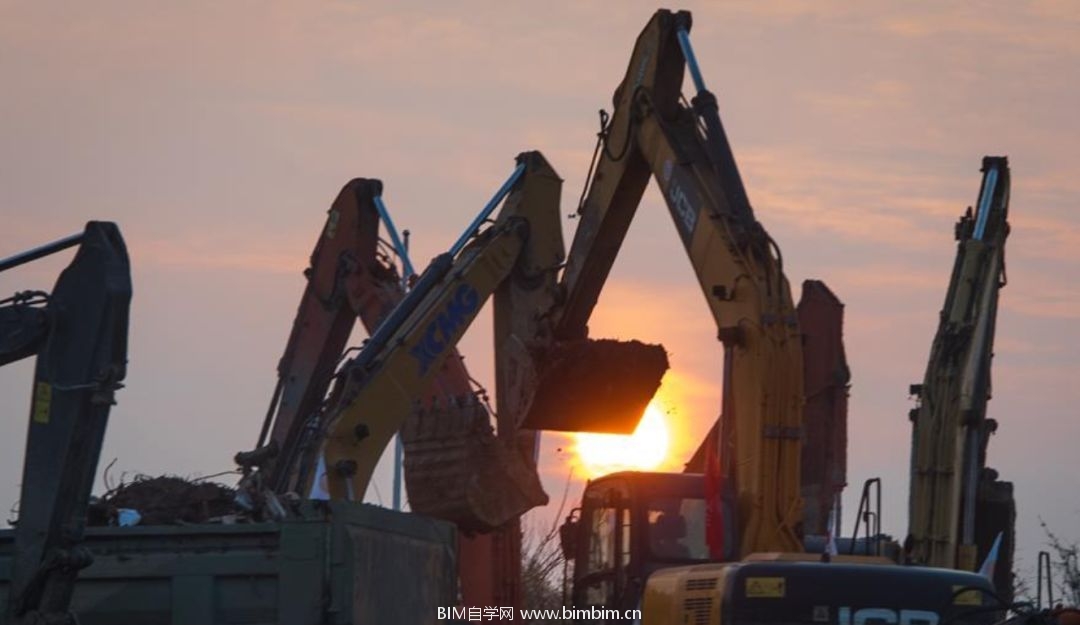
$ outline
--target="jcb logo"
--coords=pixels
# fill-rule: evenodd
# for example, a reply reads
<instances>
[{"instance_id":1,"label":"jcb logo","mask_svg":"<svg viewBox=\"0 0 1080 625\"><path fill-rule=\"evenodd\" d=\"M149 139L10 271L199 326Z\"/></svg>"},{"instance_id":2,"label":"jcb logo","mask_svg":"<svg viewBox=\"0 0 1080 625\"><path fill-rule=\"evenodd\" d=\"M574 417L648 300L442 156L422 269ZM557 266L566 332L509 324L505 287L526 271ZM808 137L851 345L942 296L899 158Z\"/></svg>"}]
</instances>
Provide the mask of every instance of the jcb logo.
<instances>
[{"instance_id":1,"label":"jcb logo","mask_svg":"<svg viewBox=\"0 0 1080 625\"><path fill-rule=\"evenodd\" d=\"M904 609L897 611L886 608L865 608L854 610L847 606L838 608L838 625L938 625L940 618L936 612L921 610L912 610Z\"/></svg>"},{"instance_id":2,"label":"jcb logo","mask_svg":"<svg viewBox=\"0 0 1080 625\"><path fill-rule=\"evenodd\" d=\"M680 220L680 224L688 237L692 234L696 223L697 213L688 196L677 180L674 180L669 188L669 198L674 209Z\"/></svg>"},{"instance_id":3,"label":"jcb logo","mask_svg":"<svg viewBox=\"0 0 1080 625\"><path fill-rule=\"evenodd\" d=\"M688 241L692 235L699 215L689 194L684 188L680 180L681 176L675 176L674 163L669 159L664 162L663 173L668 201L672 211L676 215L678 224L684 237Z\"/></svg>"},{"instance_id":4,"label":"jcb logo","mask_svg":"<svg viewBox=\"0 0 1080 625\"><path fill-rule=\"evenodd\" d=\"M467 283L459 285L447 305L428 326L423 333L419 342L408 352L419 362L419 372L421 376L426 373L435 359L451 345L455 334L468 319L469 315L477 310L480 298L476 289Z\"/></svg>"}]
</instances>

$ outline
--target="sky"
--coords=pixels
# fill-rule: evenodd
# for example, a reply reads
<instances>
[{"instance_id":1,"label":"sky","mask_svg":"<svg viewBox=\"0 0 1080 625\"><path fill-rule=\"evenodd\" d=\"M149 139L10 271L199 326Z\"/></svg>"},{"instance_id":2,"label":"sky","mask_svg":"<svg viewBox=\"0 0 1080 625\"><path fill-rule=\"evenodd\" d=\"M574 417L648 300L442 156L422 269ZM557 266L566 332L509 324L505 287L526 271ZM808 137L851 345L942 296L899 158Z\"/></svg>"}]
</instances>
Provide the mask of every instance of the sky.
<instances>
[{"instance_id":1,"label":"sky","mask_svg":"<svg viewBox=\"0 0 1080 625\"><path fill-rule=\"evenodd\" d=\"M204 475L230 470L233 452L253 446L303 285L302 272L334 195L352 177L380 177L396 224L412 231L412 257L418 266L447 248L512 169L519 151L541 149L563 178L563 213L572 213L584 181L602 106L608 108L638 33L657 7L643 2L604 3L422 2L37 3L0 1L0 257L80 230L88 218L118 221L131 252L134 285L128 379L112 413L101 465L116 460L109 477L164 473ZM952 224L977 197L982 155L1008 155L1012 168L1011 234L1007 246L1008 285L1001 294L989 415L1000 422L988 462L1017 487L1020 571L1031 571L1044 540L1040 518L1065 537L1080 541L1079 360L1071 354L1080 341L1080 219L1075 210L1080 193L1080 5L1071 2L971 3L688 2L695 16L692 38L707 84L713 90L757 217L781 246L795 297L804 278L824 279L845 304L846 347L851 370L848 528L862 479L881 476L885 489L884 530L902 537L906 530L909 384L921 380L955 253ZM722 355L713 325L661 198L649 188L590 326L592 335L663 343L673 363L662 390L673 434L664 467L679 470L719 412ZM16 503L33 365L26 361L0 371L0 508ZM574 464L573 440L549 433L540 448L545 483L556 504ZM490 311L481 314L461 346L474 377L493 387ZM0 294L50 286L70 253L0 274ZM385 462L368 499L390 502L389 472ZM532 514L531 523L548 523L556 512L551 508ZM577 466L570 497L580 492L582 472ZM567 242L576 222L564 220Z\"/></svg>"}]
</instances>

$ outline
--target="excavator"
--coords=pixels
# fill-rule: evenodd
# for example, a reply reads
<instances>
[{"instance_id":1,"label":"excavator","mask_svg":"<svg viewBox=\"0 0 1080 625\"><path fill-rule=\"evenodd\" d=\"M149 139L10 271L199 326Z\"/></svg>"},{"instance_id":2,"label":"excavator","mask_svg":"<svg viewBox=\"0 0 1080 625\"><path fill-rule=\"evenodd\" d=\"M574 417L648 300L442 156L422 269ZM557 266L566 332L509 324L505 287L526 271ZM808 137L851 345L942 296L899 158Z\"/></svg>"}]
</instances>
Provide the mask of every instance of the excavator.
<instances>
[{"instance_id":1,"label":"excavator","mask_svg":"<svg viewBox=\"0 0 1080 625\"><path fill-rule=\"evenodd\" d=\"M982 160L982 181L974 212L970 206L956 225L957 254L922 384L911 385L911 393L919 402L909 415L913 424L907 557L913 562L938 567L975 570L980 560L986 558L1000 533L1001 538L994 578L999 594L1008 600L1012 595L1012 558L1014 539L1015 507L1011 483L996 480L996 472L986 467L987 441L998 425L985 415L991 390L990 373L1000 288L1005 286L1005 243L1009 233L1008 215L1010 174L1007 158L988 156Z\"/></svg>"},{"instance_id":2,"label":"excavator","mask_svg":"<svg viewBox=\"0 0 1080 625\"><path fill-rule=\"evenodd\" d=\"M564 298L556 280L564 262L559 207L561 180L540 153L521 153L513 174L447 253L439 255L392 308L398 277L384 265L371 267L377 226L373 210L364 210L366 225L344 216L376 203L379 189L359 182L347 187L331 212L327 233L364 231L363 237L342 247L328 234L314 253L306 294L279 372L279 385L255 450L236 457L247 473L245 489L255 508L286 516L290 499L319 498L356 501L363 497L377 461L393 435L400 430L405 444L406 476L412 512L453 522L465 532L502 532L513 554L514 524L524 511L547 502L533 464L534 429L633 429L627 415L641 415L668 365L662 347L630 342L580 340L555 343L552 321ZM494 297L496 361L496 435L491 435L488 414L469 385L469 378L454 348L488 297ZM334 369L327 355L340 354L351 327L336 328L332 318L347 326L358 311L372 334L355 356ZM605 384L596 387L582 369L603 369ZM328 303L352 300L349 310L333 310ZM490 216L505 198L503 209L487 228ZM312 354L299 359L301 344ZM343 256L343 248L362 253ZM356 293L375 294L365 300Z\"/></svg>"},{"instance_id":3,"label":"excavator","mask_svg":"<svg viewBox=\"0 0 1080 625\"><path fill-rule=\"evenodd\" d=\"M251 509L274 511L279 518L287 514L278 498L289 461L275 455L317 418L358 317L371 335L405 295L405 281L415 275L406 248L382 200L383 186L380 180L357 178L346 184L332 204L305 273L307 282L286 348L278 366L278 381L256 445L261 454L240 453L236 460L246 471L242 490ZM488 414L456 347L450 347L427 392L417 397L422 406L406 418L405 476L413 509L444 517L448 511L433 508L445 501L431 475L453 475L459 484L478 472L528 475L518 454L509 453L497 441L488 426ZM515 518L485 533L461 531L457 537L461 601L466 605L521 606L519 521ZM531 500L542 501L543 495L535 481L524 482ZM465 512L454 519L474 527L477 521ZM438 421L442 428L437 432L423 429L423 424ZM381 221L390 239L388 246L378 234ZM255 478L268 475L270 485L255 484ZM395 259L403 266L401 274L396 270Z\"/></svg>"},{"instance_id":4,"label":"excavator","mask_svg":"<svg viewBox=\"0 0 1080 625\"><path fill-rule=\"evenodd\" d=\"M705 475L623 472L599 478L588 483L579 509L560 530L565 555L573 561L572 616L581 621L636 619L645 624L792 623L862 624L872 621L902 625L989 622L998 610L989 581L970 572L899 566L883 556L805 554L799 526L803 518L800 477L804 377L800 331L779 248L754 216L719 115L716 97L707 90L690 42L691 14L659 10L639 35L624 78L615 91L612 115L601 114L601 131L564 279L573 286L556 330L563 336L585 336L589 315L650 178L655 178L695 272L724 350L722 419L707 458ZM696 94L687 103L680 95L684 70L688 68Z\"/></svg>"},{"instance_id":5,"label":"excavator","mask_svg":"<svg viewBox=\"0 0 1080 625\"><path fill-rule=\"evenodd\" d=\"M63 270L51 292L24 291L0 302L0 366L36 355L28 433L5 614L0 614L0 620L9 623L77 624L69 609L77 575L94 561L83 543L88 505L111 406L126 374L128 318L132 290L129 260L121 232L114 223L90 221L82 232L0 261L0 272L78 245L73 261Z\"/></svg>"},{"instance_id":6,"label":"excavator","mask_svg":"<svg viewBox=\"0 0 1080 625\"><path fill-rule=\"evenodd\" d=\"M334 499L356 500L365 491L376 462L387 443L414 410L419 388L425 388L490 295L495 297L495 342L506 356L498 380L515 380L516 387L496 389L500 407L555 393L552 381L565 379L529 357L533 346L551 334L548 312L559 299L555 278L564 261L558 207L561 181L539 152L520 154L513 174L448 252L438 255L355 357L341 367L330 394L313 437L300 436L286 444L282 457L297 458L283 473L287 489L306 494L318 487ZM614 418L643 407L654 394L667 363L661 348L637 343L581 342L572 360L607 359L610 387L593 391L590 406L607 405ZM527 493L470 479L458 496L463 505L471 506L480 525L495 527L529 509ZM621 375L634 376L639 372L624 365L633 352L655 357L653 384L628 393L619 383ZM498 431L516 434L525 414L497 409ZM542 401L533 401L532 429L546 428ZM503 197L507 202L490 227L480 230ZM584 411L572 404L563 404L559 417ZM492 493L518 502L505 505L486 496ZM583 420L602 420L606 415L580 415ZM444 490L442 506L456 491ZM558 388L565 396L573 396L573 389ZM519 380L535 380L531 386ZM520 345L516 352L506 347Z\"/></svg>"},{"instance_id":7,"label":"excavator","mask_svg":"<svg viewBox=\"0 0 1080 625\"><path fill-rule=\"evenodd\" d=\"M415 274L407 253L407 235L404 243L382 201L383 187L381 180L358 178L346 183L332 204L305 273L307 282L284 353L278 365L278 381L255 448L275 451L318 413L358 317L370 335L405 295L405 282ZM510 582L520 578L516 522L484 534L458 533L458 559L461 599L468 605L520 605L520 585ZM459 404L482 413L462 358L453 347L423 401L429 407L441 399L444 405ZM246 474L241 492L248 498L247 505L258 510L276 510L277 517L287 514L277 500L277 489L254 484L254 467L277 459L242 453L236 457ZM492 446L490 429L471 428L469 441L480 446ZM412 477L416 465L430 464L431 454L409 454L406 475ZM421 483L409 488L417 500L428 494ZM389 237L389 247L378 234L381 221ZM395 257L403 267L400 275L395 267ZM455 466L467 471L467 461Z\"/></svg>"}]
</instances>

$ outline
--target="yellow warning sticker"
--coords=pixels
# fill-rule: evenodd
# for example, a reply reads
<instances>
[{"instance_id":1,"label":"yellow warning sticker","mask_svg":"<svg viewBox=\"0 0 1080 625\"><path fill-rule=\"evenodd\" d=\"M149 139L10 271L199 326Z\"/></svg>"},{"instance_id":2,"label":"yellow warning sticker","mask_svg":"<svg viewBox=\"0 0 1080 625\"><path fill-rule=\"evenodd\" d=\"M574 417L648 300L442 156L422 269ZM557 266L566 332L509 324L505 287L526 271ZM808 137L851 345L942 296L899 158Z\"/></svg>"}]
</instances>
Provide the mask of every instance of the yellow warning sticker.
<instances>
[{"instance_id":1,"label":"yellow warning sticker","mask_svg":"<svg viewBox=\"0 0 1080 625\"><path fill-rule=\"evenodd\" d=\"M978 606L982 604L981 597L981 593L977 590L967 590L955 595L954 600L954 605L961 605ZM955 593L960 590L964 586L953 586L953 592Z\"/></svg>"},{"instance_id":2,"label":"yellow warning sticker","mask_svg":"<svg viewBox=\"0 0 1080 625\"><path fill-rule=\"evenodd\" d=\"M747 577L746 582L745 593L747 598L783 598L785 595L785 579L782 577Z\"/></svg>"},{"instance_id":3,"label":"yellow warning sticker","mask_svg":"<svg viewBox=\"0 0 1080 625\"><path fill-rule=\"evenodd\" d=\"M49 420L51 404L51 385L44 382L40 382L36 385L34 395L32 413L32 421L35 423L47 424Z\"/></svg>"}]
</instances>

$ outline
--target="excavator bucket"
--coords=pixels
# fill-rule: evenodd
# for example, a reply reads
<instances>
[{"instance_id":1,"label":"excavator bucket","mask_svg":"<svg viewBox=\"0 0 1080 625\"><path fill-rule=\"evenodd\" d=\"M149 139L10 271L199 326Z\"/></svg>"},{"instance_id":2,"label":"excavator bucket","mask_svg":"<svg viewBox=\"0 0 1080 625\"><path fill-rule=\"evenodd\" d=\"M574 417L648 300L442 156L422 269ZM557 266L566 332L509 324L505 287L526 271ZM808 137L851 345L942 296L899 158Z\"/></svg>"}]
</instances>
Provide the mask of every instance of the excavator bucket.
<instances>
[{"instance_id":1,"label":"excavator bucket","mask_svg":"<svg viewBox=\"0 0 1080 625\"><path fill-rule=\"evenodd\" d=\"M407 420L401 432L405 450L405 475L411 510L421 514L451 521L466 532L486 532L501 526L536 506L544 505L549 501L535 470L513 443L495 436L485 406L470 394L419 410Z\"/></svg>"},{"instance_id":2,"label":"excavator bucket","mask_svg":"<svg viewBox=\"0 0 1080 625\"><path fill-rule=\"evenodd\" d=\"M534 399L522 425L525 429L622 434L633 433L647 406L655 394L669 365L666 352L662 346L630 341L584 339L556 342L544 359Z\"/></svg>"}]
</instances>

